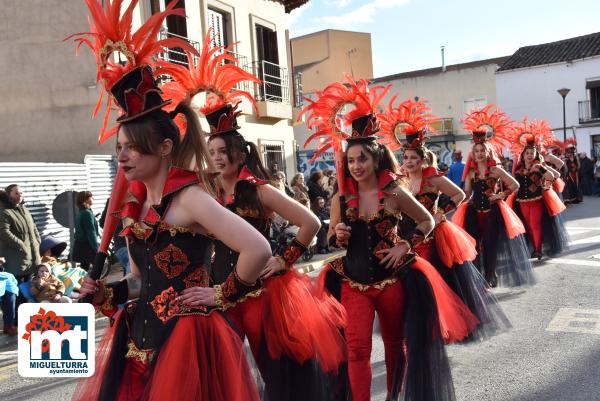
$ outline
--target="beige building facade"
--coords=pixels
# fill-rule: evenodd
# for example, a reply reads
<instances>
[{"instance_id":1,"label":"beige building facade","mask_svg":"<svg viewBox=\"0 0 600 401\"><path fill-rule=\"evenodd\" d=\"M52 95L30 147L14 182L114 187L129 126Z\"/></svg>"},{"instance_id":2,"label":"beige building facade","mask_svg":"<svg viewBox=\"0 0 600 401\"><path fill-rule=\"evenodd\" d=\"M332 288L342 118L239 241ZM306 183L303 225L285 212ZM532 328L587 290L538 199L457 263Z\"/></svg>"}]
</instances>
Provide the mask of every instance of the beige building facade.
<instances>
[{"instance_id":1,"label":"beige building facade","mask_svg":"<svg viewBox=\"0 0 600 401\"><path fill-rule=\"evenodd\" d=\"M392 85L388 95L382 102L386 107L390 97L397 93L400 99L413 98L424 99L431 107L434 114L438 117L444 119L435 127L440 135L433 136L429 142L429 147L437 153L441 161L447 164L451 164L453 150L461 150L465 156L471 149L470 135L462 129L461 120L465 114L476 108L497 103L496 90L496 78L495 73L508 57L502 57L403 73L373 79L373 85Z\"/></svg>"},{"instance_id":2,"label":"beige building facade","mask_svg":"<svg viewBox=\"0 0 600 401\"><path fill-rule=\"evenodd\" d=\"M296 98L294 114L297 115L302 105L304 97L312 97L316 91L321 90L330 83L343 80L346 74L350 74L358 79L363 78L369 80L373 79L373 71L371 37L371 33L356 32L330 29L309 34L291 39L291 49ZM305 149L304 145L311 133L302 121L295 119L294 128L294 136L299 147L299 167L307 176L311 171L329 168L333 165L332 154L326 153L316 163L308 164L316 145L313 141Z\"/></svg>"},{"instance_id":3,"label":"beige building facade","mask_svg":"<svg viewBox=\"0 0 600 401\"><path fill-rule=\"evenodd\" d=\"M89 51L84 47L77 58L73 43L62 41L72 33L89 31L86 21L87 9L83 1L50 0L43 2L25 0L8 4L1 19L6 30L0 38L0 48L6 56L0 61L3 73L0 80L3 95L0 99L0 115L3 123L0 129L0 138L4 144L0 149L0 161L81 162L86 154L114 154L114 139L101 146L97 146L97 134L102 121L90 118L100 90L95 81L95 64ZM249 104L242 104L243 113L239 119L242 135L258 144L268 167L275 164L289 175L295 172L295 146L292 124L292 89L285 13L307 1L238 0L140 0L134 12L134 27L139 26L153 14L162 10L172 1L177 1L186 11L186 18L168 17L163 28L162 36L180 35L199 48L210 26L215 34L215 44L230 45L238 42L233 49L241 67L258 75L264 83L260 85L248 85L240 89L248 90L257 100L258 116ZM170 51L165 57L182 62L181 55Z\"/></svg>"}]
</instances>

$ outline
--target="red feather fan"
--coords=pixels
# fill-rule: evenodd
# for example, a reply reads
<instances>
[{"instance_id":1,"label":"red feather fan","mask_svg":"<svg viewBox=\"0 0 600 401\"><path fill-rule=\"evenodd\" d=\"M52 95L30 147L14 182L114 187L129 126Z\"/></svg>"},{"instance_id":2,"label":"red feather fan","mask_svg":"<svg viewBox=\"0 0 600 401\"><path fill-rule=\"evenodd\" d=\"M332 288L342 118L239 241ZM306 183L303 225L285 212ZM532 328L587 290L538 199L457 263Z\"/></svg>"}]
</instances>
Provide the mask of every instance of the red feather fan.
<instances>
[{"instance_id":1,"label":"red feather fan","mask_svg":"<svg viewBox=\"0 0 600 401\"><path fill-rule=\"evenodd\" d=\"M175 80L165 83L161 88L167 98L173 99L175 104L168 106L174 109L179 102L190 102L195 95L202 92L207 92L206 104L199 111L206 115L228 103L236 104L243 99L249 100L258 115L255 99L248 91L236 90L235 86L244 81L259 83L261 82L257 77L237 66L237 60L230 52L231 46L216 46L211 49L210 45L213 41L210 28L206 35L200 55L195 62L190 62L188 66L179 65L161 61L157 62L158 69L156 71L156 75L168 75ZM188 53L188 60L194 59Z\"/></svg>"},{"instance_id":2,"label":"red feather fan","mask_svg":"<svg viewBox=\"0 0 600 401\"><path fill-rule=\"evenodd\" d=\"M168 48L180 48L190 54L199 54L187 41L179 38L169 38L161 40L157 40L163 21L169 16L185 16L184 9L174 9L177 2L171 2L164 11L153 15L136 31L132 33L132 21L133 11L140 0L132 0L125 11L121 12L123 0L104 0L104 9L100 0L86 0L91 17L90 22L90 32L79 33L69 36L66 40L74 37L77 44L77 52L83 43L90 48L96 57L97 67L97 80L102 82L103 87L93 114L94 118L100 109L104 93L109 90L120 78L133 69L141 65L152 65L156 55ZM100 144L117 131L116 127L106 130L112 104L112 97L108 96L107 104L99 139ZM112 56L116 52L125 57L124 64L113 61Z\"/></svg>"},{"instance_id":3,"label":"red feather fan","mask_svg":"<svg viewBox=\"0 0 600 401\"><path fill-rule=\"evenodd\" d=\"M404 136L416 136L406 144L410 147L416 147L422 144L427 133L433 134L437 131L431 125L440 120L431 113L431 108L422 100L417 101L410 99L404 100L395 108L394 104L398 95L394 95L388 103L387 112L379 113L377 117L380 123L380 143L387 146L393 151L399 150L404 146L397 134L397 130Z\"/></svg>"}]
</instances>

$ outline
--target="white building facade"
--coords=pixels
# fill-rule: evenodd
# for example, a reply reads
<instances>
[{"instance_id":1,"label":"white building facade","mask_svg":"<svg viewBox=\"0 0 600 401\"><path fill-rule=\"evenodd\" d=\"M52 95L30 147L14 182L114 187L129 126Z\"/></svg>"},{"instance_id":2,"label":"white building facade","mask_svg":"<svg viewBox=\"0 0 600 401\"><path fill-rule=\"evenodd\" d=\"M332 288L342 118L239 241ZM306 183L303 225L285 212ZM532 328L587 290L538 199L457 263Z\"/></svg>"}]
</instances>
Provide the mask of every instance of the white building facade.
<instances>
[{"instance_id":1,"label":"white building facade","mask_svg":"<svg viewBox=\"0 0 600 401\"><path fill-rule=\"evenodd\" d=\"M578 143L577 147L579 152L586 152L588 156L600 156L600 33L551 43L523 48L519 49L496 73L496 84L498 104L513 120L520 121L526 116L530 119L544 119L549 121L557 139L563 140L566 130L566 138L576 137ZM570 90L565 99L565 120L563 123L563 99L557 90L565 88Z\"/></svg>"}]
</instances>

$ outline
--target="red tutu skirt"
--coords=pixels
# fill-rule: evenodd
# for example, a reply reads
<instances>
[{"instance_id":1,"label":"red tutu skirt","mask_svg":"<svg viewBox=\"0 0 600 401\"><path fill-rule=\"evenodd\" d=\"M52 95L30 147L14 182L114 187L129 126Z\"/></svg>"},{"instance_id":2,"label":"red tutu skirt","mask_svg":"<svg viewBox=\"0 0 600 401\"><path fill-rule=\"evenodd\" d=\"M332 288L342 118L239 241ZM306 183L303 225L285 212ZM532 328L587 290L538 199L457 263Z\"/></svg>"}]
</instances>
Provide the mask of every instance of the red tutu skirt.
<instances>
[{"instance_id":1,"label":"red tutu skirt","mask_svg":"<svg viewBox=\"0 0 600 401\"><path fill-rule=\"evenodd\" d=\"M467 202L464 202L459 205L455 211L451 219L452 222L461 228L465 228L465 221L466 215L469 205Z\"/></svg>"},{"instance_id":2,"label":"red tutu skirt","mask_svg":"<svg viewBox=\"0 0 600 401\"><path fill-rule=\"evenodd\" d=\"M435 243L437 252L442 263L449 268L456 264L462 264L468 261L473 261L477 256L476 245L476 241L462 228L450 221L446 221L436 225L434 232Z\"/></svg>"},{"instance_id":3,"label":"red tutu skirt","mask_svg":"<svg viewBox=\"0 0 600 401\"><path fill-rule=\"evenodd\" d=\"M340 332L346 322L346 314L344 308L333 296L317 289L311 282L309 277L292 269L284 274L266 281L265 285L266 289L263 318L263 326L268 352L272 359L278 359L284 354L291 357L298 362L302 363L310 359L317 359L322 369L326 372L335 372L346 359L345 342Z\"/></svg>"},{"instance_id":4,"label":"red tutu skirt","mask_svg":"<svg viewBox=\"0 0 600 401\"><path fill-rule=\"evenodd\" d=\"M556 216L563 212L567 208L564 204L553 189L550 189L543 191L542 196L549 215L552 217Z\"/></svg>"},{"instance_id":5,"label":"red tutu skirt","mask_svg":"<svg viewBox=\"0 0 600 401\"><path fill-rule=\"evenodd\" d=\"M514 211L509 207L505 201L501 200L497 202L497 203L502 215L506 229L509 239L512 239L526 232L525 228L522 222Z\"/></svg>"},{"instance_id":6,"label":"red tutu skirt","mask_svg":"<svg viewBox=\"0 0 600 401\"><path fill-rule=\"evenodd\" d=\"M563 192L565 187L565 183L563 179L559 177L560 178L555 179L553 183L553 188L557 193L561 193Z\"/></svg>"},{"instance_id":7,"label":"red tutu skirt","mask_svg":"<svg viewBox=\"0 0 600 401\"><path fill-rule=\"evenodd\" d=\"M416 257L415 261L409 268L420 271L426 278L430 285L434 296L437 309L441 333L445 343L449 343L460 342L465 338L476 328L479 323L477 318L446 283L437 271L435 267L421 257Z\"/></svg>"},{"instance_id":8,"label":"red tutu skirt","mask_svg":"<svg viewBox=\"0 0 600 401\"><path fill-rule=\"evenodd\" d=\"M120 399L145 400L159 401L166 400L202 401L260 401L255 381L248 366L242 343L239 337L228 324L221 314L215 312L208 316L185 316L179 317L170 335L160 350L155 364L145 365L134 360L126 360L125 368L118 392ZM117 322L105 335L98 348L96 361L97 369L93 377L80 381L73 396L73 400L94 400L102 399L101 390L106 375L116 374L107 369L108 361L115 351L110 347L119 330L124 330L123 322ZM121 311L116 319L124 319Z\"/></svg>"}]
</instances>

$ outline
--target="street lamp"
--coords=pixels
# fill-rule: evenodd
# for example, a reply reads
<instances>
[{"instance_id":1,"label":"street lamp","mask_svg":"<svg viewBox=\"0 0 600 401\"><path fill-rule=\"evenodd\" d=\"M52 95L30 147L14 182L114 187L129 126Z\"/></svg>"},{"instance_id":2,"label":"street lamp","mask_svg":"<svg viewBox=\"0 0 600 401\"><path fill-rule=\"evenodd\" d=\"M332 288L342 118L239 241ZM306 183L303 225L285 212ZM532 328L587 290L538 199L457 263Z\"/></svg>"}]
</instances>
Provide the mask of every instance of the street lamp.
<instances>
[{"instance_id":1,"label":"street lamp","mask_svg":"<svg viewBox=\"0 0 600 401\"><path fill-rule=\"evenodd\" d=\"M571 90L567 88L562 88L557 90L557 92L561 95L563 102L563 142L566 141L566 104L565 99L568 94Z\"/></svg>"}]
</instances>

